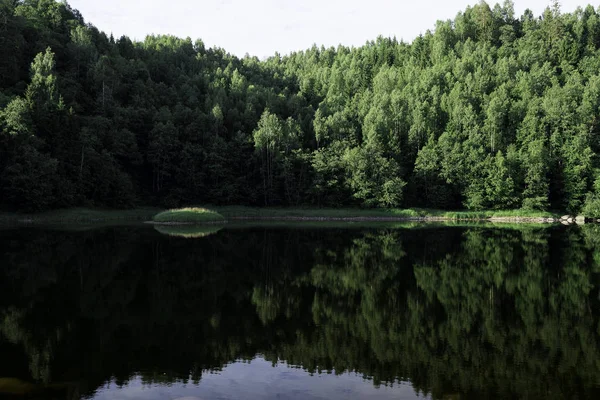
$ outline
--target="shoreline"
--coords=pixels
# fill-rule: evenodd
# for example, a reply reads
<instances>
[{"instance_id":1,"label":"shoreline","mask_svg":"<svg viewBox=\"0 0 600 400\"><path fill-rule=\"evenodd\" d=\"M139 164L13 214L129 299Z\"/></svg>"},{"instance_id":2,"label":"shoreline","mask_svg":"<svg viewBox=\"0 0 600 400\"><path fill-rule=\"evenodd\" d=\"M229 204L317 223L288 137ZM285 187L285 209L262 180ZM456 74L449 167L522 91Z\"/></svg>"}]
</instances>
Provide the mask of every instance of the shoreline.
<instances>
[{"instance_id":1,"label":"shoreline","mask_svg":"<svg viewBox=\"0 0 600 400\"><path fill-rule=\"evenodd\" d=\"M230 217L229 220L236 221L310 221L314 222L319 221L328 222L326 221L343 222L447 222L460 221L483 222L504 222L527 223L538 223L543 224L556 223L560 222L553 218L529 217L496 217L474 218L458 218L434 216L410 217L334 217L300 216L240 216L236 217Z\"/></svg>"},{"instance_id":2,"label":"shoreline","mask_svg":"<svg viewBox=\"0 0 600 400\"><path fill-rule=\"evenodd\" d=\"M427 209L368 209L346 208L256 208L239 206L208 207L224 216L225 221L210 221L197 223L193 221L171 222L158 222L152 221L154 215L163 211L162 209L146 207L128 210L115 210L79 208L58 210L34 214L21 214L13 212L0 212L0 226L72 225L92 225L130 223L143 223L151 225L177 226L194 225L216 225L236 221L327 222L477 222L527 224L556 224L573 225L585 223L596 223L600 221L595 219L570 216L561 216L555 212L533 212L529 216L527 211L521 210L491 211L450 211Z\"/></svg>"}]
</instances>

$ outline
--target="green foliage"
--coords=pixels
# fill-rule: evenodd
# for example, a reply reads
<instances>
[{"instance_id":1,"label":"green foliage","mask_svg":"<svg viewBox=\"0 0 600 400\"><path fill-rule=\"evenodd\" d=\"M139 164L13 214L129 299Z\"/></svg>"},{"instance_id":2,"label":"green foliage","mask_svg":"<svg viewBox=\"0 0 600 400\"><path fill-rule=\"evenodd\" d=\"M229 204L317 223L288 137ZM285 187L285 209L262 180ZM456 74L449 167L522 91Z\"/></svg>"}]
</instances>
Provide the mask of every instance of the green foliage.
<instances>
[{"instance_id":1,"label":"green foliage","mask_svg":"<svg viewBox=\"0 0 600 400\"><path fill-rule=\"evenodd\" d=\"M417 204L424 204L439 208L446 208L453 205L452 194L450 189L442 175L442 167L440 163L440 150L437 144L431 139L428 144L421 148L418 153L415 163L414 174L412 178L412 191L417 197Z\"/></svg>"},{"instance_id":2,"label":"green foliage","mask_svg":"<svg viewBox=\"0 0 600 400\"><path fill-rule=\"evenodd\" d=\"M5 168L2 177L2 190L5 195L5 199L14 204L19 204L21 210L26 211L37 211L45 209L52 205L58 185L56 175L58 168L58 160L55 159L41 153L33 146L28 145L19 148L20 153L14 156L10 165Z\"/></svg>"},{"instance_id":3,"label":"green foliage","mask_svg":"<svg viewBox=\"0 0 600 400\"><path fill-rule=\"evenodd\" d=\"M68 209L60 209L35 213L8 213L0 214L0 221L8 225L15 225L24 222L28 224L45 225L69 225L80 229L84 229L88 227L95 227L111 225L122 225L130 222L149 221L160 210L153 208L121 209L122 210L109 209L70 208Z\"/></svg>"},{"instance_id":4,"label":"green foliage","mask_svg":"<svg viewBox=\"0 0 600 400\"><path fill-rule=\"evenodd\" d=\"M284 220L328 220L332 221L341 220L370 220L374 221L400 219L440 218L450 220L485 220L491 218L507 218L511 219L530 218L559 218L559 214L543 211L536 211L519 209L511 210L485 211L448 211L432 209L414 208L405 209L391 208L309 208L257 208L234 206L215 207L218 212L229 219Z\"/></svg>"},{"instance_id":5,"label":"green foliage","mask_svg":"<svg viewBox=\"0 0 600 400\"><path fill-rule=\"evenodd\" d=\"M586 217L599 218L600 216L600 195L596 194L591 194L591 193L587 195L583 209L583 213Z\"/></svg>"},{"instance_id":6,"label":"green foliage","mask_svg":"<svg viewBox=\"0 0 600 400\"><path fill-rule=\"evenodd\" d=\"M53 112L52 106L58 104L59 100L57 92L57 78L55 74L55 55L49 46L44 53L39 53L35 58L31 66L31 82L28 87L25 96L29 104L38 114L45 113ZM44 115L38 115L38 118L47 117Z\"/></svg>"},{"instance_id":7,"label":"green foliage","mask_svg":"<svg viewBox=\"0 0 600 400\"><path fill-rule=\"evenodd\" d=\"M588 193L586 197L585 203L583 209L583 214L587 217L600 218L600 170L596 170L595 173L596 178L594 184L593 192Z\"/></svg>"},{"instance_id":8,"label":"green foliage","mask_svg":"<svg viewBox=\"0 0 600 400\"><path fill-rule=\"evenodd\" d=\"M203 208L182 208L180 209L174 209L161 212L153 217L153 221L159 223L169 223L194 224L218 222L224 222L224 217L217 212Z\"/></svg>"},{"instance_id":9,"label":"green foliage","mask_svg":"<svg viewBox=\"0 0 600 400\"><path fill-rule=\"evenodd\" d=\"M32 125L29 106L25 100L21 98L15 98L2 110L0 110L0 121L2 121L3 126L3 132L13 135L26 134L30 134L32 129Z\"/></svg>"},{"instance_id":10,"label":"green foliage","mask_svg":"<svg viewBox=\"0 0 600 400\"><path fill-rule=\"evenodd\" d=\"M523 208L533 210L546 210L549 204L548 198L550 190L547 176L548 172L548 164L546 150L543 142L538 140L530 143L526 149L524 149L525 153L524 159L529 168L526 170L525 183L526 187L523 193Z\"/></svg>"},{"instance_id":11,"label":"green foliage","mask_svg":"<svg viewBox=\"0 0 600 400\"><path fill-rule=\"evenodd\" d=\"M292 151L299 146L300 126L291 118L283 122L279 117L268 110L264 110L257 127L253 132L254 146L261 160L261 172L263 180L263 197L265 206L278 202L278 187L285 187L285 195L291 195L290 191L297 191L298 187L292 187L294 178L293 160L297 154Z\"/></svg>"},{"instance_id":12,"label":"green foliage","mask_svg":"<svg viewBox=\"0 0 600 400\"><path fill-rule=\"evenodd\" d=\"M595 202L593 171L600 166L600 73L600 16L593 6L563 14L555 3L538 18L529 11L516 17L511 0L492 7L483 1L458 13L454 20L442 21L410 44L381 37L358 48L313 48L261 61L252 57L237 58L218 48L207 48L202 41L165 36L149 36L139 43L124 37L116 40L83 21L83 17L66 3L51 0L0 1L0 184L7 193L2 199L3 207L22 208L19 199L28 198L30 209L82 206L133 206L137 203L176 207L182 204L228 204L294 206L430 207L452 209L562 209L576 214ZM52 183L41 194L27 175L22 154L40 158L30 163L53 170Z\"/></svg>"},{"instance_id":13,"label":"green foliage","mask_svg":"<svg viewBox=\"0 0 600 400\"><path fill-rule=\"evenodd\" d=\"M506 160L502 153L498 152L495 157L489 157L479 166L482 173L478 178L480 180L474 180L466 190L466 199L465 204L467 208L475 210L492 209L511 209L519 202L516 196L515 183L506 164Z\"/></svg>"},{"instance_id":14,"label":"green foliage","mask_svg":"<svg viewBox=\"0 0 600 400\"><path fill-rule=\"evenodd\" d=\"M375 146L367 146L363 148L354 148L347 151L344 155L344 160L348 174L348 185L354 193L353 196L362 201L364 205L374 207L396 207L401 204L405 183L399 176L399 169L395 162L384 157L381 152Z\"/></svg>"}]
</instances>

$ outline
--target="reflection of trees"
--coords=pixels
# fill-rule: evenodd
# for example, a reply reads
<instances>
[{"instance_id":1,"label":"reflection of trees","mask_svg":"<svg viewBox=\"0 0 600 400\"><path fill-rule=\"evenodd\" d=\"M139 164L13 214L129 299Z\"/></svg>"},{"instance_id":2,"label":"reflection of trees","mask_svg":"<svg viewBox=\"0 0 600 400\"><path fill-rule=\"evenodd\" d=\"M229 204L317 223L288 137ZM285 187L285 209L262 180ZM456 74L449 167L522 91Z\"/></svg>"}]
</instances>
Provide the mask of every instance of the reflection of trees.
<instances>
[{"instance_id":1,"label":"reflection of trees","mask_svg":"<svg viewBox=\"0 0 600 400\"><path fill-rule=\"evenodd\" d=\"M280 352L276 356L316 369L354 370L374 377L376 381L389 381L398 378L410 379L416 387L437 397L456 392L463 393L468 397L513 397L528 394L534 398L590 397L600 372L596 357L599 349L597 299L591 291L598 284L593 263L588 262L593 247L581 245L581 231L528 230L495 230L473 228L463 232L460 250L410 258L411 249L419 249L409 240L412 232L396 233L395 248L400 249L401 240L408 256L389 254L386 244L390 234L377 235L379 243L369 247L365 246L368 236L353 243L345 252L316 263L309 275L299 280L316 289L312 308L313 316L320 327L310 338L302 337L297 348ZM440 249L452 240L441 237Z\"/></svg>"},{"instance_id":2,"label":"reflection of trees","mask_svg":"<svg viewBox=\"0 0 600 400\"><path fill-rule=\"evenodd\" d=\"M218 369L228 362L262 353L270 360L282 359L311 371L356 371L380 384L402 379L410 380L416 389L439 398L456 392L467 398L525 397L534 398L592 398L600 373L597 357L600 349L599 299L600 243L598 228L498 230L474 227L425 229L293 230L270 228L222 231L210 237L189 241L160 235L150 230L105 230L81 234L20 231L0 234L0 239L11 236L11 241L0 240L0 253L8 266L0 272L0 334L27 354L31 378L44 381L81 381L84 390L92 390L112 376L123 383L138 371L149 382L200 380L204 369ZM0 360L0 374L7 368Z\"/></svg>"},{"instance_id":3,"label":"reflection of trees","mask_svg":"<svg viewBox=\"0 0 600 400\"><path fill-rule=\"evenodd\" d=\"M28 357L29 370L33 379L39 381L47 382L51 379L50 370L50 364L54 339L56 339L51 337L47 339L46 343L36 343L33 333L22 328L23 322L23 313L17 309L11 308L5 311L0 327L0 331L10 343L23 346L23 348ZM60 328L57 328L56 337L61 337Z\"/></svg>"},{"instance_id":4,"label":"reflection of trees","mask_svg":"<svg viewBox=\"0 0 600 400\"><path fill-rule=\"evenodd\" d=\"M564 398L566 389L569 393L578 392L582 387L593 387L593 376L599 377L600 370L595 356L599 350L597 333L590 327L597 325L598 317L590 312L593 300L589 295L592 275L590 266L581 260L587 253L568 232L568 242L556 243L551 231L539 232L507 232L486 237L486 232L471 231L466 234L462 250L433 265L415 266L415 276L419 286L427 296L429 309L417 311L421 315L427 315L435 309L440 310L434 325L419 342L436 344L422 350L427 358L436 348L443 347L446 359L438 366L443 368L440 376L451 378L461 390L469 389L480 394L487 388L504 397L528 392L535 397ZM558 247L565 246L558 250L549 246L551 242Z\"/></svg>"}]
</instances>

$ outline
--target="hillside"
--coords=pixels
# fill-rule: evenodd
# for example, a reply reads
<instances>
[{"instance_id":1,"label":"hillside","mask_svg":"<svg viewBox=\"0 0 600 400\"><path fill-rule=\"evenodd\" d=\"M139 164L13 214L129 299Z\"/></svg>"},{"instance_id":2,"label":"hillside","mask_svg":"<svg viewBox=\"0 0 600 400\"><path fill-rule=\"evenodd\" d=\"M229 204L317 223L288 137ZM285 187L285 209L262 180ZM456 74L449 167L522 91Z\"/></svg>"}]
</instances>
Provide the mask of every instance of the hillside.
<instances>
[{"instance_id":1,"label":"hillside","mask_svg":"<svg viewBox=\"0 0 600 400\"><path fill-rule=\"evenodd\" d=\"M79 206L128 207L141 204L174 207L190 204L297 206L432 207L437 208L561 210L600 217L600 11L591 6L564 14L557 3L538 17L528 11L516 17L512 2L491 6L484 2L458 13L454 21L439 21L433 30L409 43L381 37L358 48L313 48L263 61L250 57L239 59L222 49L205 47L202 41L165 36L149 36L141 43L105 35L64 2L49 0L0 0L0 203L4 209L30 211Z\"/></svg>"}]
</instances>

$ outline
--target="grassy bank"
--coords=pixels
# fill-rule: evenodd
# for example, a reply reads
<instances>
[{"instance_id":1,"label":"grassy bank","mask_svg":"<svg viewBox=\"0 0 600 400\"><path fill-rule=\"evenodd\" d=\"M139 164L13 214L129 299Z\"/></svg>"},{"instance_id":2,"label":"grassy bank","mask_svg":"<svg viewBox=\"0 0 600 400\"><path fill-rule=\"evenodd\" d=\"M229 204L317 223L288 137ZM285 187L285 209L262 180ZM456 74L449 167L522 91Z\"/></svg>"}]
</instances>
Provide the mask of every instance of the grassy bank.
<instances>
[{"instance_id":1,"label":"grassy bank","mask_svg":"<svg viewBox=\"0 0 600 400\"><path fill-rule=\"evenodd\" d=\"M233 206L225 207L212 207L228 219L317 219L321 218L326 219L418 219L426 218L445 220L486 220L492 218L513 218L517 219L556 218L560 217L558 213L521 210L487 211L450 211L414 208L408 209L384 209L330 208L313 209L309 208L257 208Z\"/></svg>"},{"instance_id":2,"label":"grassy bank","mask_svg":"<svg viewBox=\"0 0 600 400\"><path fill-rule=\"evenodd\" d=\"M33 214L7 213L0 213L0 224L88 224L115 223L156 220L156 222L169 223L185 222L190 223L201 223L228 220L311 220L315 221L324 220L336 221L353 220L383 220L417 220L421 219L463 221L484 221L492 218L521 219L558 218L560 214L548 212L540 212L521 210L495 211L450 211L414 208L410 209L374 209L340 208L262 208L235 206L211 207L218 215L202 212L193 212L191 208L185 209L164 211L156 208L141 208L129 210L111 210L78 208L59 210Z\"/></svg>"},{"instance_id":3,"label":"grassy bank","mask_svg":"<svg viewBox=\"0 0 600 400\"><path fill-rule=\"evenodd\" d=\"M77 208L55 210L41 213L28 214L4 212L0 213L0 223L9 224L25 224L29 223L34 224L84 224L107 223L114 222L116 223L125 222L146 221L150 219L157 213L161 211L160 209L147 207L128 210L116 210Z\"/></svg>"},{"instance_id":4,"label":"grassy bank","mask_svg":"<svg viewBox=\"0 0 600 400\"><path fill-rule=\"evenodd\" d=\"M187 208L175 209L164 211L156 215L151 220L156 223L171 224L200 224L207 223L224 222L225 219L222 215L215 211L204 208Z\"/></svg>"},{"instance_id":5,"label":"grassy bank","mask_svg":"<svg viewBox=\"0 0 600 400\"><path fill-rule=\"evenodd\" d=\"M473 220L426 220L422 221L402 220L397 221L387 220L364 220L354 221L332 220L278 220L236 220L230 221L227 225L227 230L238 229L272 228L317 229L386 229L418 230L448 228L496 228L520 230L533 230L548 229L559 226L559 224L531 223L513 222L496 222Z\"/></svg>"}]
</instances>

